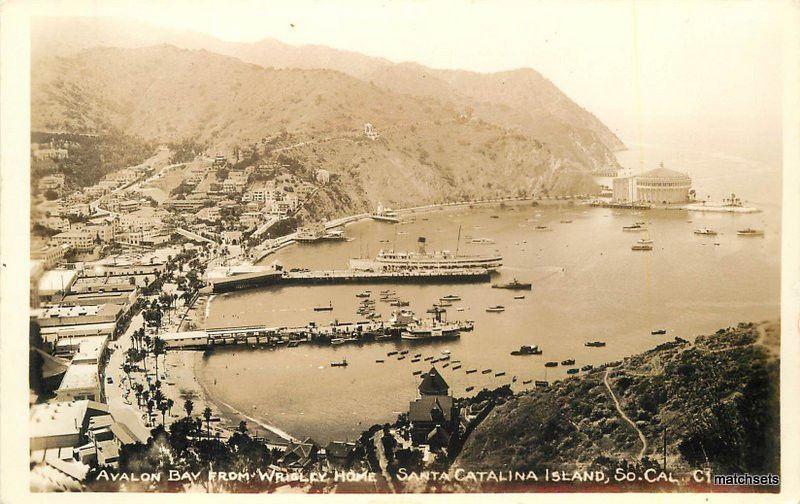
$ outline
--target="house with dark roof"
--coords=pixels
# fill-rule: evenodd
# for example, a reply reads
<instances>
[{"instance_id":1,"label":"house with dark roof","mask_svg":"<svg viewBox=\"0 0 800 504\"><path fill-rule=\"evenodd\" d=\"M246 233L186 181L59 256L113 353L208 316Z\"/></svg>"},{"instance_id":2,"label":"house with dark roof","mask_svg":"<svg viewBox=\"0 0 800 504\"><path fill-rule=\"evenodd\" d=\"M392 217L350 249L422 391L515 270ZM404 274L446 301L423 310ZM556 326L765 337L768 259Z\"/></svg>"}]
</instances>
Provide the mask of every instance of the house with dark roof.
<instances>
[{"instance_id":1,"label":"house with dark roof","mask_svg":"<svg viewBox=\"0 0 800 504\"><path fill-rule=\"evenodd\" d=\"M283 454L279 460L279 464L283 467L290 468L307 468L316 462L318 458L319 445L310 438L307 438L303 441L291 441L287 446Z\"/></svg>"},{"instance_id":2,"label":"house with dark roof","mask_svg":"<svg viewBox=\"0 0 800 504\"><path fill-rule=\"evenodd\" d=\"M422 375L422 379L418 389L420 397L409 404L409 420L411 428L411 441L415 444L429 444L429 434L434 433L436 437L436 443L439 447L444 433L448 443L451 435L456 432L459 424L459 411L449 393L449 386L436 368L432 367L428 372Z\"/></svg>"},{"instance_id":3,"label":"house with dark roof","mask_svg":"<svg viewBox=\"0 0 800 504\"><path fill-rule=\"evenodd\" d=\"M351 442L331 441L325 448L325 460L329 469L344 469L348 468L352 460L355 449L355 443Z\"/></svg>"}]
</instances>

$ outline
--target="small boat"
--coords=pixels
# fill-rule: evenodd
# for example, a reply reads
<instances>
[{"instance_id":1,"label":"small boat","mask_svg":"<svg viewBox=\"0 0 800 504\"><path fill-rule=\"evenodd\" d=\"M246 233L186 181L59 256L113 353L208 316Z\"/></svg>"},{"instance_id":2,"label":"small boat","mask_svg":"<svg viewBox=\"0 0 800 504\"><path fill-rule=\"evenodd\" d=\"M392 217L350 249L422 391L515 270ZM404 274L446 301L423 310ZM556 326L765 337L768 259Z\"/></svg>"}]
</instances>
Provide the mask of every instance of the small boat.
<instances>
[{"instance_id":1,"label":"small boat","mask_svg":"<svg viewBox=\"0 0 800 504\"><path fill-rule=\"evenodd\" d=\"M440 352L440 353L444 355L450 355L451 353L452 352L448 349L445 349Z\"/></svg>"},{"instance_id":2,"label":"small boat","mask_svg":"<svg viewBox=\"0 0 800 504\"><path fill-rule=\"evenodd\" d=\"M416 372L415 370L412 374L415 376L421 375L422 371L418 370Z\"/></svg>"},{"instance_id":3,"label":"small boat","mask_svg":"<svg viewBox=\"0 0 800 504\"><path fill-rule=\"evenodd\" d=\"M585 345L587 347L605 347L606 343L602 341L592 341L590 342L586 342Z\"/></svg>"},{"instance_id":4,"label":"small boat","mask_svg":"<svg viewBox=\"0 0 800 504\"><path fill-rule=\"evenodd\" d=\"M640 240L630 248L633 251L652 251L653 249L652 241L648 240Z\"/></svg>"},{"instance_id":5,"label":"small boat","mask_svg":"<svg viewBox=\"0 0 800 504\"><path fill-rule=\"evenodd\" d=\"M442 366L442 368L447 368L449 365L449 363L444 363Z\"/></svg>"},{"instance_id":6,"label":"small boat","mask_svg":"<svg viewBox=\"0 0 800 504\"><path fill-rule=\"evenodd\" d=\"M318 306L313 308L314 311L333 311L332 302L331 303L330 301L328 306Z\"/></svg>"},{"instance_id":7,"label":"small boat","mask_svg":"<svg viewBox=\"0 0 800 504\"><path fill-rule=\"evenodd\" d=\"M571 368L567 370L567 374L573 375L571 374L576 374L580 371L579 370L578 368Z\"/></svg>"},{"instance_id":8,"label":"small boat","mask_svg":"<svg viewBox=\"0 0 800 504\"><path fill-rule=\"evenodd\" d=\"M415 358L410 361L413 363L421 362L419 361L422 359L417 358Z\"/></svg>"},{"instance_id":9,"label":"small boat","mask_svg":"<svg viewBox=\"0 0 800 504\"><path fill-rule=\"evenodd\" d=\"M453 370L457 370L461 368L462 366L459 364L455 365L453 365L451 369Z\"/></svg>"},{"instance_id":10,"label":"small boat","mask_svg":"<svg viewBox=\"0 0 800 504\"><path fill-rule=\"evenodd\" d=\"M486 308L485 312L495 313L499 313L505 311L505 310L504 306L500 305L490 307Z\"/></svg>"},{"instance_id":11,"label":"small boat","mask_svg":"<svg viewBox=\"0 0 800 504\"><path fill-rule=\"evenodd\" d=\"M331 367L344 367L348 366L346 359L341 360L343 361L332 361L330 364Z\"/></svg>"},{"instance_id":12,"label":"small boat","mask_svg":"<svg viewBox=\"0 0 800 504\"><path fill-rule=\"evenodd\" d=\"M376 359L376 361L374 362L379 363L383 363L385 362L384 359Z\"/></svg>"},{"instance_id":13,"label":"small boat","mask_svg":"<svg viewBox=\"0 0 800 504\"><path fill-rule=\"evenodd\" d=\"M387 356L390 356L395 355L399 353L398 351L391 351L387 353Z\"/></svg>"},{"instance_id":14,"label":"small boat","mask_svg":"<svg viewBox=\"0 0 800 504\"><path fill-rule=\"evenodd\" d=\"M440 301L460 301L462 297L455 295L452 294L440 297Z\"/></svg>"},{"instance_id":15,"label":"small boat","mask_svg":"<svg viewBox=\"0 0 800 504\"><path fill-rule=\"evenodd\" d=\"M474 386L470 386L465 388L466 392L470 392L470 391L474 390L475 387Z\"/></svg>"},{"instance_id":16,"label":"small boat","mask_svg":"<svg viewBox=\"0 0 800 504\"><path fill-rule=\"evenodd\" d=\"M439 303L435 304L434 305L435 308L440 308L451 307L452 305L452 303L448 301L440 301Z\"/></svg>"},{"instance_id":17,"label":"small boat","mask_svg":"<svg viewBox=\"0 0 800 504\"><path fill-rule=\"evenodd\" d=\"M695 229L694 234L699 235L701 235L716 236L718 233L712 229L708 228Z\"/></svg>"},{"instance_id":18,"label":"small boat","mask_svg":"<svg viewBox=\"0 0 800 504\"><path fill-rule=\"evenodd\" d=\"M493 284L491 288L499 289L522 290L532 290L532 284L528 282L521 282L514 278L512 282L505 283L501 284Z\"/></svg>"},{"instance_id":19,"label":"small boat","mask_svg":"<svg viewBox=\"0 0 800 504\"><path fill-rule=\"evenodd\" d=\"M503 371L495 373L495 377L498 377L506 375L506 372L501 372Z\"/></svg>"},{"instance_id":20,"label":"small boat","mask_svg":"<svg viewBox=\"0 0 800 504\"><path fill-rule=\"evenodd\" d=\"M475 244L495 244L494 240L487 238L473 238L470 242L470 243Z\"/></svg>"},{"instance_id":21,"label":"small boat","mask_svg":"<svg viewBox=\"0 0 800 504\"><path fill-rule=\"evenodd\" d=\"M499 215L491 215L490 218L495 219L499 219Z\"/></svg>"},{"instance_id":22,"label":"small boat","mask_svg":"<svg viewBox=\"0 0 800 504\"><path fill-rule=\"evenodd\" d=\"M574 222L571 220L561 220L560 223L564 224L568 224Z\"/></svg>"},{"instance_id":23,"label":"small boat","mask_svg":"<svg viewBox=\"0 0 800 504\"><path fill-rule=\"evenodd\" d=\"M523 380L523 385L531 384L533 380Z\"/></svg>"},{"instance_id":24,"label":"small boat","mask_svg":"<svg viewBox=\"0 0 800 504\"><path fill-rule=\"evenodd\" d=\"M429 361L433 360L433 356L429 356L422 359L425 361Z\"/></svg>"},{"instance_id":25,"label":"small boat","mask_svg":"<svg viewBox=\"0 0 800 504\"><path fill-rule=\"evenodd\" d=\"M582 367L581 368L582 371L589 371L593 369L593 365L592 365L589 364Z\"/></svg>"},{"instance_id":26,"label":"small boat","mask_svg":"<svg viewBox=\"0 0 800 504\"><path fill-rule=\"evenodd\" d=\"M407 357L404 355L399 355L397 359L398 361L401 360L405 359Z\"/></svg>"},{"instance_id":27,"label":"small boat","mask_svg":"<svg viewBox=\"0 0 800 504\"><path fill-rule=\"evenodd\" d=\"M545 367L556 367L558 366L558 362L554 361L550 361L545 363Z\"/></svg>"},{"instance_id":28,"label":"small boat","mask_svg":"<svg viewBox=\"0 0 800 504\"><path fill-rule=\"evenodd\" d=\"M764 230L762 230L751 228L746 228L741 230L737 230L737 235L742 236L763 236L764 234Z\"/></svg>"},{"instance_id":29,"label":"small boat","mask_svg":"<svg viewBox=\"0 0 800 504\"><path fill-rule=\"evenodd\" d=\"M419 358L423 355L420 353L415 354L413 357L415 358Z\"/></svg>"},{"instance_id":30,"label":"small boat","mask_svg":"<svg viewBox=\"0 0 800 504\"><path fill-rule=\"evenodd\" d=\"M301 342L297 341L291 341L288 343L288 347L290 348L294 348L299 346Z\"/></svg>"},{"instance_id":31,"label":"small boat","mask_svg":"<svg viewBox=\"0 0 800 504\"><path fill-rule=\"evenodd\" d=\"M573 365L575 364L575 360L573 359L566 359L561 362L561 365L565 365L563 366L569 365Z\"/></svg>"},{"instance_id":32,"label":"small boat","mask_svg":"<svg viewBox=\"0 0 800 504\"><path fill-rule=\"evenodd\" d=\"M404 350L399 352L401 356L402 355L407 355L409 352L409 350Z\"/></svg>"},{"instance_id":33,"label":"small boat","mask_svg":"<svg viewBox=\"0 0 800 504\"><path fill-rule=\"evenodd\" d=\"M549 386L549 381L537 380L535 382L535 386L540 387L545 387Z\"/></svg>"},{"instance_id":34,"label":"small boat","mask_svg":"<svg viewBox=\"0 0 800 504\"><path fill-rule=\"evenodd\" d=\"M643 231L647 230L647 228L640 224L636 224L628 226L623 226L623 231L630 232L634 232Z\"/></svg>"},{"instance_id":35,"label":"small boat","mask_svg":"<svg viewBox=\"0 0 800 504\"><path fill-rule=\"evenodd\" d=\"M340 345L346 343L347 340L344 338L332 338L330 341L331 345Z\"/></svg>"},{"instance_id":36,"label":"small boat","mask_svg":"<svg viewBox=\"0 0 800 504\"><path fill-rule=\"evenodd\" d=\"M410 305L410 302L406 301L398 300L396 301L390 302L391 306L401 307L405 307Z\"/></svg>"},{"instance_id":37,"label":"small boat","mask_svg":"<svg viewBox=\"0 0 800 504\"><path fill-rule=\"evenodd\" d=\"M519 296L514 296L514 299L517 300L525 299L525 295L517 295Z\"/></svg>"},{"instance_id":38,"label":"small boat","mask_svg":"<svg viewBox=\"0 0 800 504\"><path fill-rule=\"evenodd\" d=\"M357 293L356 296L358 298L368 298L370 297L370 293L366 292L360 292L362 293Z\"/></svg>"},{"instance_id":39,"label":"small boat","mask_svg":"<svg viewBox=\"0 0 800 504\"><path fill-rule=\"evenodd\" d=\"M657 329L651 331L651 335L661 335L666 334L667 330L665 329Z\"/></svg>"},{"instance_id":40,"label":"small boat","mask_svg":"<svg viewBox=\"0 0 800 504\"><path fill-rule=\"evenodd\" d=\"M527 345L523 345L517 350L511 351L511 355L517 356L522 355L542 355L542 350L536 345L531 346Z\"/></svg>"},{"instance_id":41,"label":"small boat","mask_svg":"<svg viewBox=\"0 0 800 504\"><path fill-rule=\"evenodd\" d=\"M451 360L451 363L455 364L460 363L462 362L459 360Z\"/></svg>"},{"instance_id":42,"label":"small boat","mask_svg":"<svg viewBox=\"0 0 800 504\"><path fill-rule=\"evenodd\" d=\"M466 370L466 374L470 374L478 372L477 371L477 369L468 369L470 370Z\"/></svg>"},{"instance_id":43,"label":"small boat","mask_svg":"<svg viewBox=\"0 0 800 504\"><path fill-rule=\"evenodd\" d=\"M551 229L547 226L542 225L538 225L533 228L537 231L547 231Z\"/></svg>"},{"instance_id":44,"label":"small boat","mask_svg":"<svg viewBox=\"0 0 800 504\"><path fill-rule=\"evenodd\" d=\"M482 374L486 374L491 373L492 370L490 369L486 369L482 371Z\"/></svg>"},{"instance_id":45,"label":"small boat","mask_svg":"<svg viewBox=\"0 0 800 504\"><path fill-rule=\"evenodd\" d=\"M444 355L437 360L442 361L449 361L451 357L449 356L451 355Z\"/></svg>"}]
</instances>

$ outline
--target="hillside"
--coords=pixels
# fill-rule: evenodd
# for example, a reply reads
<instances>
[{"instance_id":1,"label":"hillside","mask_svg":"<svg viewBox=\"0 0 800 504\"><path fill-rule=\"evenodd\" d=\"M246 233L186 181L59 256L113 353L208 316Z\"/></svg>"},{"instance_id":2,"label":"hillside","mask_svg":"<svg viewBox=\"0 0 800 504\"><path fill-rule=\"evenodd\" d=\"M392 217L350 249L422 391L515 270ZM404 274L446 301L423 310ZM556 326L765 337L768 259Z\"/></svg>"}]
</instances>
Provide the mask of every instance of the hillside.
<instances>
[{"instance_id":1,"label":"hillside","mask_svg":"<svg viewBox=\"0 0 800 504\"><path fill-rule=\"evenodd\" d=\"M612 153L625 147L620 140L594 116L575 103L548 80L534 70L526 69L486 74L464 71L432 69L415 63L394 63L388 60L321 46L294 46L270 39L248 44L222 41L205 35L153 27L146 24L109 19L65 18L38 19L32 26L34 59L56 55L69 55L94 46L110 46L132 48L164 43L190 49L203 49L218 54L230 56L264 67L280 69L326 69L335 70L395 93L421 98L431 98L462 113L535 138L549 145L555 155L569 163L588 168L615 166L617 162Z\"/></svg>"},{"instance_id":2,"label":"hillside","mask_svg":"<svg viewBox=\"0 0 800 504\"><path fill-rule=\"evenodd\" d=\"M623 460L650 466L662 464L663 434L667 431L667 466L676 473L707 467L714 473L778 473L780 449L779 390L779 324L741 324L697 339L692 343L682 339L663 344L642 354L628 358L618 364L595 370L584 377L563 380L546 389L522 394L494 410L467 441L454 465L471 469L504 467L517 470L570 470L601 466L615 467ZM619 413L611 393L612 389L622 411L635 423L636 429ZM647 443L643 447L639 431Z\"/></svg>"},{"instance_id":3,"label":"hillside","mask_svg":"<svg viewBox=\"0 0 800 504\"><path fill-rule=\"evenodd\" d=\"M283 152L309 168L325 168L339 175L353 209L365 209L381 200L396 205L513 194L539 187L589 191L595 187L579 162L564 160L544 142L484 121L460 118L457 110L434 99L404 96L333 70L284 70L268 69L203 50L189 50L165 45L135 49L97 48L84 50L73 56L41 58L33 62L32 130L92 133L114 130L152 142L178 142L187 138L209 147L209 152L230 152L233 148L257 145L268 137L288 138ZM363 137L363 124L371 121L381 136L373 141Z\"/></svg>"}]
</instances>

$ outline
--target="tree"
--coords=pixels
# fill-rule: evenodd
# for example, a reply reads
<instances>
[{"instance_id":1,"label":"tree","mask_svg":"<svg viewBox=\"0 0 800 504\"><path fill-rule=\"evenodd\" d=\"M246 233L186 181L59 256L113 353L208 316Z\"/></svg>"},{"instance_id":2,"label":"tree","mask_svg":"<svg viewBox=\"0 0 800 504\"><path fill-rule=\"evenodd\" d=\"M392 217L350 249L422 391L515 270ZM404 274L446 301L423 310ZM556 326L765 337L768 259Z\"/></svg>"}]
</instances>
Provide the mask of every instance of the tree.
<instances>
[{"instance_id":1,"label":"tree","mask_svg":"<svg viewBox=\"0 0 800 504\"><path fill-rule=\"evenodd\" d=\"M48 200L52 201L58 199L58 193L52 189L47 189L44 193L44 197Z\"/></svg>"},{"instance_id":2,"label":"tree","mask_svg":"<svg viewBox=\"0 0 800 504\"><path fill-rule=\"evenodd\" d=\"M162 415L162 426L165 426L165 417L167 410L168 412L169 406L166 400L162 400L158 402L158 408L160 411Z\"/></svg>"},{"instance_id":3,"label":"tree","mask_svg":"<svg viewBox=\"0 0 800 504\"><path fill-rule=\"evenodd\" d=\"M246 422L244 420L240 421L238 426L237 431L242 434L247 434L248 431Z\"/></svg>"},{"instance_id":4,"label":"tree","mask_svg":"<svg viewBox=\"0 0 800 504\"><path fill-rule=\"evenodd\" d=\"M159 377L158 372L158 356L166 354L166 342L162 339L157 336L153 339L152 346L152 352L154 356L155 360L155 367L156 381Z\"/></svg>"},{"instance_id":5,"label":"tree","mask_svg":"<svg viewBox=\"0 0 800 504\"><path fill-rule=\"evenodd\" d=\"M203 418L205 419L206 425L207 437L210 438L210 420L212 416L212 411L210 407L206 407L203 412Z\"/></svg>"},{"instance_id":6,"label":"tree","mask_svg":"<svg viewBox=\"0 0 800 504\"><path fill-rule=\"evenodd\" d=\"M193 401L190 400L192 399L187 399L184 403L184 409L186 412L186 417L190 417L194 407Z\"/></svg>"}]
</instances>

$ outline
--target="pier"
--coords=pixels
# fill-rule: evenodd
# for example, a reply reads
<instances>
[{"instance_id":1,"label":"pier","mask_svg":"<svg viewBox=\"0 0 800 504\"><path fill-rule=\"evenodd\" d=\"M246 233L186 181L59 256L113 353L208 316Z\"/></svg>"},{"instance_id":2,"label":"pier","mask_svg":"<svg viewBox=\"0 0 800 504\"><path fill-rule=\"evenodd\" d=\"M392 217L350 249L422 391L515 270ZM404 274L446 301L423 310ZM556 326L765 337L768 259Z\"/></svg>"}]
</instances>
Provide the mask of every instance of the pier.
<instances>
[{"instance_id":1,"label":"pier","mask_svg":"<svg viewBox=\"0 0 800 504\"><path fill-rule=\"evenodd\" d=\"M284 327L270 327L262 325L227 327L185 332L167 333L161 336L168 349L175 350L185 349L190 350L207 349L219 346L242 345L274 347L281 346L296 346L302 343L316 343L322 345L330 345L332 339L340 339L345 344L360 344L377 340L399 339L404 326L385 321L358 321L356 322L338 322L327 325L318 325L312 322L304 326ZM460 331L471 331L473 326L471 321L457 322Z\"/></svg>"},{"instance_id":2,"label":"pier","mask_svg":"<svg viewBox=\"0 0 800 504\"><path fill-rule=\"evenodd\" d=\"M264 286L332 284L418 283L423 284L489 282L491 277L489 271L484 269L462 269L453 270L447 269L408 271L380 271L380 272L353 270L283 271L269 269L258 272L247 273L209 280L212 286L213 292L218 293Z\"/></svg>"}]
</instances>

